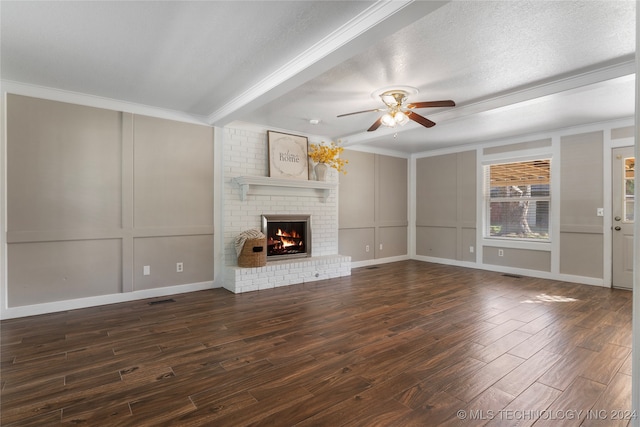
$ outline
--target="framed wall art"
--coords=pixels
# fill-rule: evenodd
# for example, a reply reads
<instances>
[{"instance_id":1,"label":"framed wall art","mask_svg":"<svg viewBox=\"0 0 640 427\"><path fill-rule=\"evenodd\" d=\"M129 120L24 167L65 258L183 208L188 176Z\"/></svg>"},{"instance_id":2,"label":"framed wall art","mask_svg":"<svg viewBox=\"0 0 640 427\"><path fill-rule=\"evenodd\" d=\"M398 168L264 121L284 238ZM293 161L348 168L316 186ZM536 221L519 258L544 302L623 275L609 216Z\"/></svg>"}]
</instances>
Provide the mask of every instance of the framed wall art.
<instances>
[{"instance_id":1,"label":"framed wall art","mask_svg":"<svg viewBox=\"0 0 640 427\"><path fill-rule=\"evenodd\" d=\"M269 162L269 176L272 177L305 180L309 180L308 151L308 140L306 137L282 133L274 131L267 131L268 140Z\"/></svg>"}]
</instances>

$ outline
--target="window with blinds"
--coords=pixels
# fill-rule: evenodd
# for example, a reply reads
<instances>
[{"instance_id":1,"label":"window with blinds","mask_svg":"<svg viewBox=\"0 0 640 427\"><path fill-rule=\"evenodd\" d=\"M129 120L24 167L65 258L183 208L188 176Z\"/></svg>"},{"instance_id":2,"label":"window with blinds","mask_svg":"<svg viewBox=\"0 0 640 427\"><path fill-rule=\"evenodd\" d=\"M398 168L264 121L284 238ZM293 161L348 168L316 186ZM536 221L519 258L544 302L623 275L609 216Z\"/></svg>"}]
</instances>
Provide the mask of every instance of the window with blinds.
<instances>
[{"instance_id":1,"label":"window with blinds","mask_svg":"<svg viewBox=\"0 0 640 427\"><path fill-rule=\"evenodd\" d=\"M549 241L549 227L551 194L550 183L550 173L551 159L539 159L535 160L498 164L484 165L485 185L485 206L487 210L485 225L485 237L531 240L540 241Z\"/></svg>"}]
</instances>

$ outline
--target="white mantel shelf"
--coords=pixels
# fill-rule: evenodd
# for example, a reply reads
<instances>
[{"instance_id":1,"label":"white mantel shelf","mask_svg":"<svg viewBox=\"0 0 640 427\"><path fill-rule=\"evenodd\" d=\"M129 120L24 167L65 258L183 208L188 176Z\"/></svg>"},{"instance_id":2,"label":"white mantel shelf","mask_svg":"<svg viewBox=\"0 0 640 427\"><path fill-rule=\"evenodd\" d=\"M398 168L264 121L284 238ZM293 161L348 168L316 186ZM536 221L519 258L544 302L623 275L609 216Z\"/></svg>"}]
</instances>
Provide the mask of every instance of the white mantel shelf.
<instances>
[{"instance_id":1,"label":"white mantel shelf","mask_svg":"<svg viewBox=\"0 0 640 427\"><path fill-rule=\"evenodd\" d=\"M300 180L255 176L239 176L232 179L232 181L238 184L241 189L241 200L245 202L247 195L259 194L264 195L284 195L307 196L319 196L323 201L327 200L331 190L337 188L337 183L333 182L306 180Z\"/></svg>"}]
</instances>

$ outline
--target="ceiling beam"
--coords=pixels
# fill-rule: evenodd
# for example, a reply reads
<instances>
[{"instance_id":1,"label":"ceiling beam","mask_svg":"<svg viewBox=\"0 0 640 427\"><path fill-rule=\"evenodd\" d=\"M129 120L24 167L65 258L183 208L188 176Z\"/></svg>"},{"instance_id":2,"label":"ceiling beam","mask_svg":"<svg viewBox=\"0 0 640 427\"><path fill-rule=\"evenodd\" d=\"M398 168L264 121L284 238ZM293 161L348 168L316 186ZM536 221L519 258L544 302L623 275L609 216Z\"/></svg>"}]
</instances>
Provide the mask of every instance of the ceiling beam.
<instances>
[{"instance_id":1,"label":"ceiling beam","mask_svg":"<svg viewBox=\"0 0 640 427\"><path fill-rule=\"evenodd\" d=\"M380 0L350 21L275 71L244 91L208 116L207 120L210 125L223 126L241 117L242 114L260 107L337 65L385 37L396 32L422 17L427 15L447 3L449 1L425 1L403 0L394 1Z\"/></svg>"}]
</instances>

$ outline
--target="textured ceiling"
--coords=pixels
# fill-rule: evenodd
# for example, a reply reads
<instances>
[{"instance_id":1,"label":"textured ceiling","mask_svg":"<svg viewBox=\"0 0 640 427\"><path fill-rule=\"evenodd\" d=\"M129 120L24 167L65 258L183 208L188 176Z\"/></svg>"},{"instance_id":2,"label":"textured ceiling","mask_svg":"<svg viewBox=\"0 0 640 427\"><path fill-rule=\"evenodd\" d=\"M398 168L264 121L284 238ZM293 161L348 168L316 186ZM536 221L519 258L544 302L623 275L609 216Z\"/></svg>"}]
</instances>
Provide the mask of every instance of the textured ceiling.
<instances>
[{"instance_id":1,"label":"textured ceiling","mask_svg":"<svg viewBox=\"0 0 640 427\"><path fill-rule=\"evenodd\" d=\"M344 1L56 2L5 1L0 2L1 76L3 80L92 95L186 113L204 122L222 126L234 119L295 133L310 134L381 149L416 152L608 120L633 117L634 106L635 1L526 1L386 2ZM380 115L375 112L337 118L339 114L381 107L381 101L370 96L374 90L394 85L410 85L420 90L409 101L453 99L458 106L448 109L422 109L418 112L439 123L429 130L413 123L401 128L364 132ZM309 125L309 119L320 119L320 125Z\"/></svg>"},{"instance_id":2,"label":"textured ceiling","mask_svg":"<svg viewBox=\"0 0 640 427\"><path fill-rule=\"evenodd\" d=\"M245 87L254 83L306 49L347 20L368 6L368 2L298 2L226 1L199 2L143 1L139 2L3 1L1 5L2 21L2 78L118 99L206 116Z\"/></svg>"}]
</instances>

